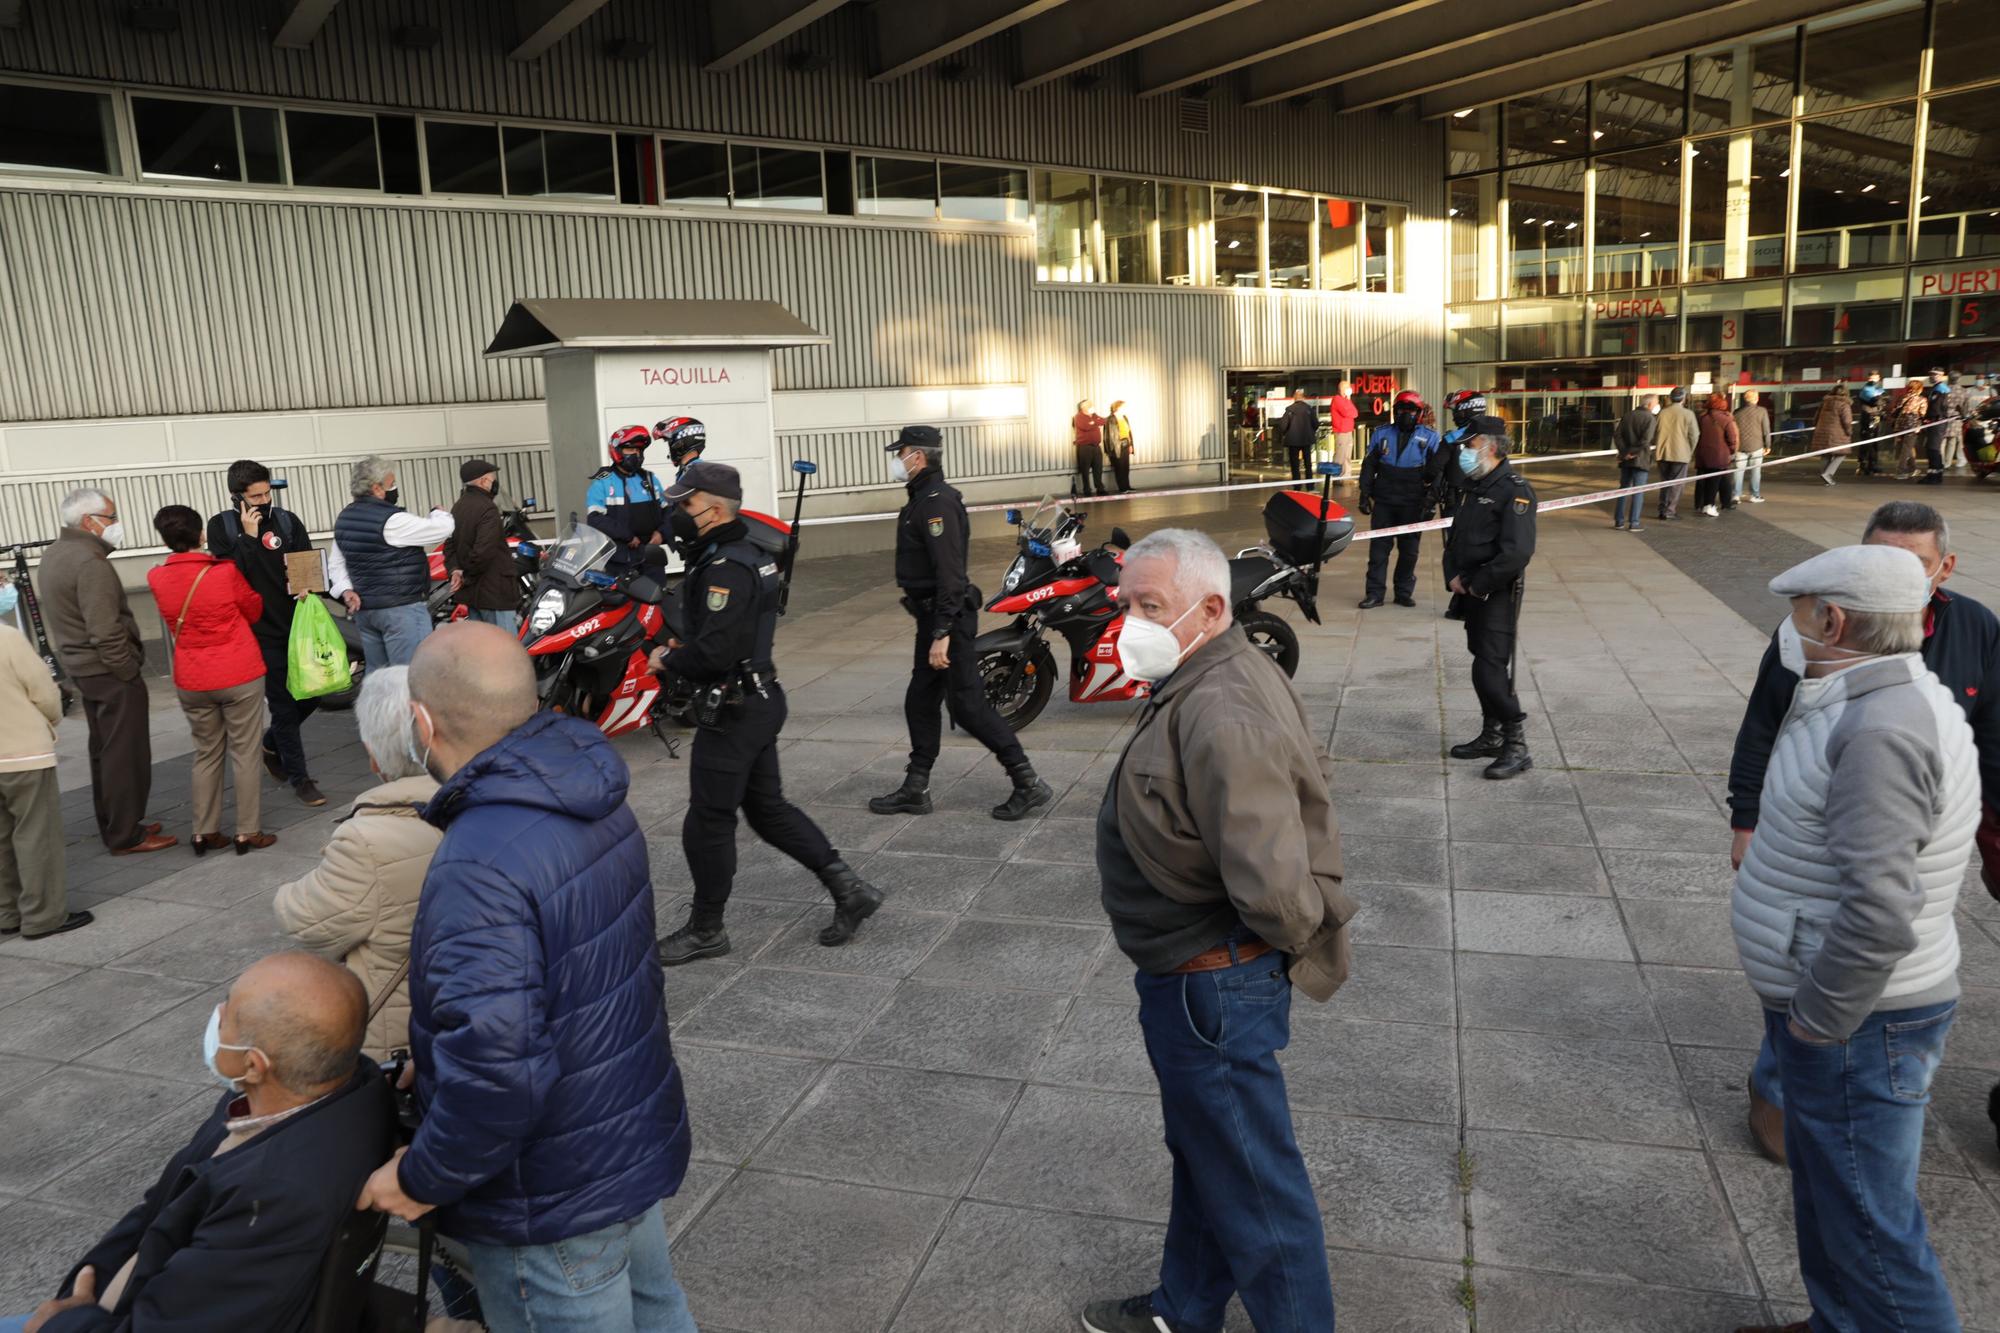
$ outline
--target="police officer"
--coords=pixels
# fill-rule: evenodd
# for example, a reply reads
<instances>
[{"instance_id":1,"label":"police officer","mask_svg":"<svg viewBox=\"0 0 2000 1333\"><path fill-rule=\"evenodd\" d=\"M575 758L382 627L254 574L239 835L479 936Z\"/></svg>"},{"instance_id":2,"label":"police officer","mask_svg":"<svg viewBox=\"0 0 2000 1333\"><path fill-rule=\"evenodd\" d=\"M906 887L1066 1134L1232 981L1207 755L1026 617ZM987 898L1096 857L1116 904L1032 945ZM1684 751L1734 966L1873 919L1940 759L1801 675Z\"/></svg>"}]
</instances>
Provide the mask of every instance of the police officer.
<instances>
[{"instance_id":1,"label":"police officer","mask_svg":"<svg viewBox=\"0 0 2000 1333\"><path fill-rule=\"evenodd\" d=\"M1481 705L1484 726L1475 740L1451 747L1452 758L1495 758L1483 773L1489 779L1508 779L1533 767L1524 738L1525 715L1515 692L1512 669L1525 570L1534 553L1536 498L1526 479L1509 466L1506 424L1495 416L1475 418L1459 451L1459 466L1466 479L1464 498L1448 533L1443 569L1453 596L1449 616L1465 621L1468 647L1473 656L1472 683Z\"/></svg>"},{"instance_id":2,"label":"police officer","mask_svg":"<svg viewBox=\"0 0 2000 1333\"><path fill-rule=\"evenodd\" d=\"M665 485L645 465L645 453L653 435L644 425L629 425L612 432L609 445L610 465L593 473L586 493L586 521L609 537L620 549L608 563L612 568L628 568L639 563L643 546L662 544L666 525Z\"/></svg>"},{"instance_id":3,"label":"police officer","mask_svg":"<svg viewBox=\"0 0 2000 1333\"><path fill-rule=\"evenodd\" d=\"M909 498L898 519L894 578L904 594L903 604L916 619L914 666L905 697L905 713L912 746L903 784L891 793L871 799L868 807L877 814L928 814L933 809L927 784L941 744L940 705L947 705L954 723L985 745L1003 765L1014 787L1009 798L989 812L997 820L1016 821L1051 801L1053 792L1037 775L1016 737L987 700L972 651L980 594L967 578L968 524L962 497L942 477L942 436L934 426L906 426L889 446L892 476L905 483Z\"/></svg>"},{"instance_id":4,"label":"police officer","mask_svg":"<svg viewBox=\"0 0 2000 1333\"><path fill-rule=\"evenodd\" d=\"M1463 492L1464 479L1458 470L1457 456L1460 447L1469 438L1471 422L1489 412L1486 394L1476 390L1459 390L1448 395L1443 403L1454 425L1442 438L1439 454L1441 467L1437 491L1439 511L1446 517L1453 516Z\"/></svg>"},{"instance_id":5,"label":"police officer","mask_svg":"<svg viewBox=\"0 0 2000 1333\"><path fill-rule=\"evenodd\" d=\"M1373 430L1358 480L1360 513L1373 516L1373 529L1429 520L1435 510L1440 469L1439 438L1435 430L1420 423L1424 405L1420 394L1406 389L1394 399L1392 421ZM1390 544L1396 545L1395 600L1399 606L1415 606L1414 593L1421 532L1370 542L1365 597L1358 605L1365 610L1383 605Z\"/></svg>"},{"instance_id":6,"label":"police officer","mask_svg":"<svg viewBox=\"0 0 2000 1333\"><path fill-rule=\"evenodd\" d=\"M705 449L706 435L705 424L691 417L680 416L657 422L653 430L654 440L665 444L675 471L675 480L679 481L691 464L702 456Z\"/></svg>"},{"instance_id":7,"label":"police officer","mask_svg":"<svg viewBox=\"0 0 2000 1333\"><path fill-rule=\"evenodd\" d=\"M689 772L690 800L681 836L694 887L689 920L662 942L661 963L672 966L731 951L723 917L737 865L735 833L739 807L754 833L817 875L833 898L834 918L817 936L823 946L843 945L879 906L884 894L854 874L813 821L783 797L777 741L787 715L786 697L776 678L773 656L780 583L777 561L750 542L739 514L743 491L737 470L721 463L698 462L666 493L673 539L690 562L683 592L684 637L652 650L652 667L695 686L697 722Z\"/></svg>"}]
</instances>

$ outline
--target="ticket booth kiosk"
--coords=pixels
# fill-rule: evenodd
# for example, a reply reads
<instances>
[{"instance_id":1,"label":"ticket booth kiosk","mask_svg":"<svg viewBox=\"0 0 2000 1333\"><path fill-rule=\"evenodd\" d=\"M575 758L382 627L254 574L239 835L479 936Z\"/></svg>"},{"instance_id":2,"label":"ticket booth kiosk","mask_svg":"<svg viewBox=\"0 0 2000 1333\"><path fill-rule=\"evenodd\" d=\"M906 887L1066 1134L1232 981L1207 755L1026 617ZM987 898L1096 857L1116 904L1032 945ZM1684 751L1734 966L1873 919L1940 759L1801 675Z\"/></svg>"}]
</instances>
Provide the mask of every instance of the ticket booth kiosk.
<instances>
[{"instance_id":1,"label":"ticket booth kiosk","mask_svg":"<svg viewBox=\"0 0 2000 1333\"><path fill-rule=\"evenodd\" d=\"M685 415L700 419L707 428L706 460L731 464L742 474L745 508L775 513L789 477L789 461L778 456L773 425L771 353L775 348L825 345L831 341L775 303L763 301L526 298L515 301L485 352L488 358L532 356L542 358L555 489L553 509L560 524L582 515L590 475L609 463L608 440L614 429ZM662 445L648 465L668 481L673 469Z\"/></svg>"}]
</instances>

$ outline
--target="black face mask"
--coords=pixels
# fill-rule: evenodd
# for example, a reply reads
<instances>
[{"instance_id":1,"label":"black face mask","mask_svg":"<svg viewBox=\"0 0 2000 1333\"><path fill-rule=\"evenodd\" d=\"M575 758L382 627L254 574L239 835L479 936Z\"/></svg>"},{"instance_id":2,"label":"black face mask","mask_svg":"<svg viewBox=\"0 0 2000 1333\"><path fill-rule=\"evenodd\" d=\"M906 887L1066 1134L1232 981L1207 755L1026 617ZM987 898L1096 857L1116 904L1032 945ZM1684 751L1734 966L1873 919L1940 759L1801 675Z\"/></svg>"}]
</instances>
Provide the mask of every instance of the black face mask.
<instances>
[{"instance_id":1,"label":"black face mask","mask_svg":"<svg viewBox=\"0 0 2000 1333\"><path fill-rule=\"evenodd\" d=\"M616 461L615 468L620 474L627 476L634 476L641 470L643 463L643 456L634 454L630 455L621 454Z\"/></svg>"},{"instance_id":2,"label":"black face mask","mask_svg":"<svg viewBox=\"0 0 2000 1333\"><path fill-rule=\"evenodd\" d=\"M691 551L701 541L701 532L694 516L684 509L676 507L668 516L668 532L673 542L684 551Z\"/></svg>"},{"instance_id":3,"label":"black face mask","mask_svg":"<svg viewBox=\"0 0 2000 1333\"><path fill-rule=\"evenodd\" d=\"M391 488L384 491L383 498L385 503L394 506L398 504L400 492L399 488Z\"/></svg>"},{"instance_id":4,"label":"black face mask","mask_svg":"<svg viewBox=\"0 0 2000 1333\"><path fill-rule=\"evenodd\" d=\"M1401 409L1394 412L1394 422L1398 428L1407 431L1413 429L1418 423L1418 415L1414 410Z\"/></svg>"}]
</instances>

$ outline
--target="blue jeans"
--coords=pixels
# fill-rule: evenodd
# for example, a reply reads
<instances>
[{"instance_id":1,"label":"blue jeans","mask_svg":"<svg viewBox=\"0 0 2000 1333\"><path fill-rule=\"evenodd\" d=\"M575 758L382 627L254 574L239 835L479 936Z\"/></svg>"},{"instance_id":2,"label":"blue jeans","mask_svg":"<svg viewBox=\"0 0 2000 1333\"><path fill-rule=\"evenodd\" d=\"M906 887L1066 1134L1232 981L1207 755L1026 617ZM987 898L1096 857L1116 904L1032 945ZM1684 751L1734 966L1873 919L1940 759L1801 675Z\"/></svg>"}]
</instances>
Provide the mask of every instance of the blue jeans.
<instances>
[{"instance_id":1,"label":"blue jeans","mask_svg":"<svg viewBox=\"0 0 2000 1333\"><path fill-rule=\"evenodd\" d=\"M1960 1326L1916 1193L1925 1108L1957 1006L1954 1002L1872 1014L1844 1043L1820 1045L1801 1042L1786 1030L1787 1016L1766 1009L1766 1040L1775 1053L1786 1095L1785 1140L1792 1181L1800 1270L1813 1306L1812 1333L1954 1333Z\"/></svg>"},{"instance_id":2,"label":"blue jeans","mask_svg":"<svg viewBox=\"0 0 2000 1333\"><path fill-rule=\"evenodd\" d=\"M1214 972L1163 975L1136 973L1140 1025L1160 1089L1166 1142L1173 1160L1172 1204L1154 1309L1178 1333L1218 1333L1230 1295L1239 1293L1254 1326L1269 1333L1321 1333L1334 1328L1334 1304L1321 1216L1294 1133L1282 1071L1275 1054L1288 1043L1291 989L1279 954L1272 953Z\"/></svg>"},{"instance_id":3,"label":"blue jeans","mask_svg":"<svg viewBox=\"0 0 2000 1333\"><path fill-rule=\"evenodd\" d=\"M433 628L428 609L424 603L418 602L389 608L371 608L365 606L353 617L360 630L366 666L371 671L390 666L407 666L418 646Z\"/></svg>"},{"instance_id":4,"label":"blue jeans","mask_svg":"<svg viewBox=\"0 0 2000 1333\"><path fill-rule=\"evenodd\" d=\"M487 623L497 625L511 634L518 636L520 624L520 613L516 610L492 610L472 609L471 618Z\"/></svg>"},{"instance_id":5,"label":"blue jeans","mask_svg":"<svg viewBox=\"0 0 2000 1333\"><path fill-rule=\"evenodd\" d=\"M0 1333L24 1333L30 1315L0 1317Z\"/></svg>"},{"instance_id":6,"label":"blue jeans","mask_svg":"<svg viewBox=\"0 0 2000 1333\"><path fill-rule=\"evenodd\" d=\"M1626 524L1640 526L1645 494L1618 497L1614 503L1614 524ZM1620 465L1618 486L1622 488L1646 485L1649 474L1649 470Z\"/></svg>"},{"instance_id":7,"label":"blue jeans","mask_svg":"<svg viewBox=\"0 0 2000 1333\"><path fill-rule=\"evenodd\" d=\"M1746 470L1748 475L1748 495L1761 496L1761 476L1764 456L1760 454L1754 456L1738 453L1733 458L1733 488L1731 496L1732 502L1740 501L1744 497ZM1837 461L1842 455L1836 454L1828 456Z\"/></svg>"},{"instance_id":8,"label":"blue jeans","mask_svg":"<svg viewBox=\"0 0 2000 1333\"><path fill-rule=\"evenodd\" d=\"M697 1333L686 1299L674 1275L662 1209L657 1204L631 1219L557 1243L515 1247L465 1243L488 1330L500 1333Z\"/></svg>"}]
</instances>

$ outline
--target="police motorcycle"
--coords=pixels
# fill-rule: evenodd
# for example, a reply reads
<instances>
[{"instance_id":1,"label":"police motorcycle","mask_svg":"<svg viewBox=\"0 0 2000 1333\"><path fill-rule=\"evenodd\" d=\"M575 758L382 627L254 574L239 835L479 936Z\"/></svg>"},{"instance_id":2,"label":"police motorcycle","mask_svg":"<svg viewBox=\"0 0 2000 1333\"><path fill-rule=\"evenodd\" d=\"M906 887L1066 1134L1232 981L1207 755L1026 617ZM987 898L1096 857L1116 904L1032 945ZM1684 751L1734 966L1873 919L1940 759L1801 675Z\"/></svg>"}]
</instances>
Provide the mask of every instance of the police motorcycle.
<instances>
[{"instance_id":1,"label":"police motorcycle","mask_svg":"<svg viewBox=\"0 0 2000 1333\"><path fill-rule=\"evenodd\" d=\"M1152 684L1125 675L1115 647L1125 614L1114 597L1129 537L1115 526L1107 543L1087 551L1081 541L1084 518L1046 496L1028 516L1009 509L1008 523L1018 527L1017 554L985 611L1016 617L1010 625L978 635L973 646L988 700L1013 729L1023 728L1040 716L1052 694L1058 667L1049 640L1052 633L1065 638L1070 647L1069 699L1077 703L1121 702L1147 696ZM1320 623L1316 600L1321 565L1347 548L1352 540L1354 521L1329 495L1338 464L1320 463L1321 494L1287 490L1275 492L1262 511L1268 543L1240 551L1230 562L1232 614L1248 638L1289 676L1295 673L1301 653L1297 635L1287 621L1261 606L1273 596L1292 600L1311 623Z\"/></svg>"}]
</instances>

